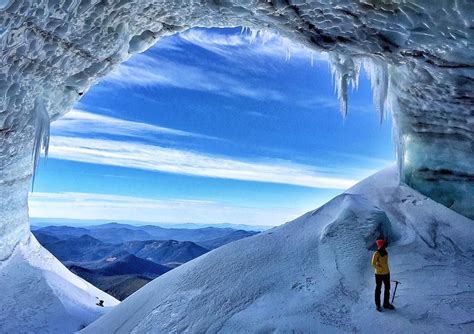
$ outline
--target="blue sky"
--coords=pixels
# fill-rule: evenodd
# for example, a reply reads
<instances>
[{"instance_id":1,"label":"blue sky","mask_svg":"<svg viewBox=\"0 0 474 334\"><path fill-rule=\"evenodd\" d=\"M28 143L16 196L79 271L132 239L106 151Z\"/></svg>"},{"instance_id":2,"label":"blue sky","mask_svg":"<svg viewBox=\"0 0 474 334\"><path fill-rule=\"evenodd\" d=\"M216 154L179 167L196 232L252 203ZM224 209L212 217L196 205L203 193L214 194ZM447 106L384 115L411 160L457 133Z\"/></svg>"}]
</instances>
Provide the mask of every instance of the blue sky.
<instances>
[{"instance_id":1,"label":"blue sky","mask_svg":"<svg viewBox=\"0 0 474 334\"><path fill-rule=\"evenodd\" d=\"M49 160L39 166L34 192L30 198L30 216L38 218L98 219L166 223L231 223L262 225L279 225L319 206L359 180L394 162L390 119L380 123L371 101L370 83L362 74L358 90L350 93L348 118L342 120L331 80L331 72L324 55L316 54L290 41L268 33L254 37L237 29L194 29L163 39L143 54L135 55L90 89L70 113L52 124L52 134Z\"/></svg>"}]
</instances>

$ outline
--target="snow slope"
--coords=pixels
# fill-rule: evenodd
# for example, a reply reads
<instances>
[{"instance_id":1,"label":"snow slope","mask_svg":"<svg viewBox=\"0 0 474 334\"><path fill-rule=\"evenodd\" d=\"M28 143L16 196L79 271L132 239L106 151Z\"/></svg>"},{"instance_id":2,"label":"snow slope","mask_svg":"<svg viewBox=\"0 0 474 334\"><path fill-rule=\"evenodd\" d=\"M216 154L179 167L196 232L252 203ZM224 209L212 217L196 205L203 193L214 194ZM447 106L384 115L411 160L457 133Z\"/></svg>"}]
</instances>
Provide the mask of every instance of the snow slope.
<instances>
[{"instance_id":1,"label":"snow slope","mask_svg":"<svg viewBox=\"0 0 474 334\"><path fill-rule=\"evenodd\" d=\"M9 259L0 263L0 286L1 292L0 315L0 333L72 333L87 325L110 310L114 306L119 303L116 299L101 291L72 273L38 243L31 233L29 240L24 244L19 244ZM106 307L102 308L95 305L97 301L96 296L103 300Z\"/></svg>"},{"instance_id":2,"label":"snow slope","mask_svg":"<svg viewBox=\"0 0 474 334\"><path fill-rule=\"evenodd\" d=\"M379 333L382 327L385 333L466 333L474 331L474 222L435 202L406 186L398 185L396 168L390 168L368 178L320 208L284 225L232 243L208 253L158 278L134 294L107 314L86 328L80 333L201 333L317 332L322 333L347 332ZM382 231L390 240L389 252L392 278L401 281L395 302L398 311L375 312L373 300L374 279L370 262L374 238Z\"/></svg>"}]
</instances>

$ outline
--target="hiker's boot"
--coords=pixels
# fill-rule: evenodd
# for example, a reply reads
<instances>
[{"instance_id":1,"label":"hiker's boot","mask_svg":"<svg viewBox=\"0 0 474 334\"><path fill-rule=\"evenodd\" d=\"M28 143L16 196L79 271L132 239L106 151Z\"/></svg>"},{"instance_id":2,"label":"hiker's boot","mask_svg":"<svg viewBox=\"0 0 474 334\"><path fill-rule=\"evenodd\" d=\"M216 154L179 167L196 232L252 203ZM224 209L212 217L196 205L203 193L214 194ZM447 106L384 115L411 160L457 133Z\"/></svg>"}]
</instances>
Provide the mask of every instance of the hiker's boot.
<instances>
[{"instance_id":1,"label":"hiker's boot","mask_svg":"<svg viewBox=\"0 0 474 334\"><path fill-rule=\"evenodd\" d=\"M376 306L376 310L379 312L382 312L382 307L378 306Z\"/></svg>"},{"instance_id":2,"label":"hiker's boot","mask_svg":"<svg viewBox=\"0 0 474 334\"><path fill-rule=\"evenodd\" d=\"M391 304L388 304L384 305L385 310L386 309L393 310L396 308Z\"/></svg>"}]
</instances>

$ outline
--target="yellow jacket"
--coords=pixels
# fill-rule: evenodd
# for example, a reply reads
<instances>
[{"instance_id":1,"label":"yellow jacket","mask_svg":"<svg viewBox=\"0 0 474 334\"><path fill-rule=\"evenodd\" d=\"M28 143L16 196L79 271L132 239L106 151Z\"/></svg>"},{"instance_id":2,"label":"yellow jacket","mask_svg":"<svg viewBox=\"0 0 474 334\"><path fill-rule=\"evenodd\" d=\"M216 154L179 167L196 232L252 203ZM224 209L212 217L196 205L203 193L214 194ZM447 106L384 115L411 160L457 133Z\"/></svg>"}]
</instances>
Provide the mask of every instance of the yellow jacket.
<instances>
[{"instance_id":1,"label":"yellow jacket","mask_svg":"<svg viewBox=\"0 0 474 334\"><path fill-rule=\"evenodd\" d=\"M380 255L378 251L377 251L373 254L372 261L372 265L375 269L375 274L386 275L384 274L389 274L388 258L388 254L384 256Z\"/></svg>"}]
</instances>

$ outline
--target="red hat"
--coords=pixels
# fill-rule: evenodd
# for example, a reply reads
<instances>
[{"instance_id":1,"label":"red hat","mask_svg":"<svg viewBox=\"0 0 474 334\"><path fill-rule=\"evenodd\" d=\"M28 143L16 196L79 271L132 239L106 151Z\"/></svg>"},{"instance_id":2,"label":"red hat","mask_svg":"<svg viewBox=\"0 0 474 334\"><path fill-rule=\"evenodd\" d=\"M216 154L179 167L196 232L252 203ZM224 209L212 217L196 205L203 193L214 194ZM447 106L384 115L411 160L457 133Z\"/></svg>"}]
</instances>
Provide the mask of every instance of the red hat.
<instances>
[{"instance_id":1,"label":"red hat","mask_svg":"<svg viewBox=\"0 0 474 334\"><path fill-rule=\"evenodd\" d=\"M378 239L377 241L376 239L376 244L379 249L383 247L385 243L386 242L382 239Z\"/></svg>"}]
</instances>

